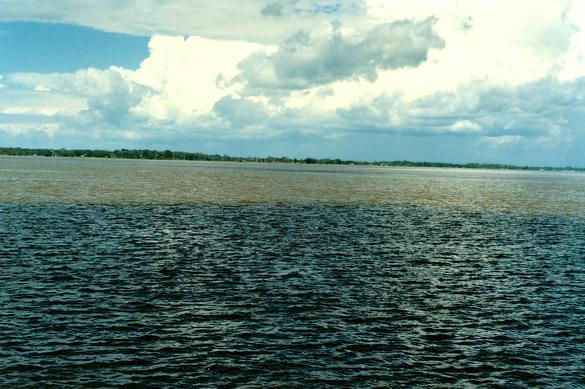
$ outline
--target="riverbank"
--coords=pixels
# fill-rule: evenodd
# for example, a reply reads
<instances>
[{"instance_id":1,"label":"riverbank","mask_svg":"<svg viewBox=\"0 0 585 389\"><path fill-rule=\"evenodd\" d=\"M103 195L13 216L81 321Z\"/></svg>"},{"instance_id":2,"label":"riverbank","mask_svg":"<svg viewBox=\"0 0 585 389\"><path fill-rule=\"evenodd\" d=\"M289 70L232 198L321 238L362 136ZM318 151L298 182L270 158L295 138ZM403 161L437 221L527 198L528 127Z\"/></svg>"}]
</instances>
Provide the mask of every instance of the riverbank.
<instances>
[{"instance_id":1,"label":"riverbank","mask_svg":"<svg viewBox=\"0 0 585 389\"><path fill-rule=\"evenodd\" d=\"M0 155L20 156L69 157L114 158L119 159L177 160L202 161L258 162L265 163L294 163L340 165L391 166L398 167L428 167L451 168L491 169L502 170L530 170L561 171L585 171L584 167L558 167L536 166L521 166L505 164L471 162L463 164L438 162L422 162L402 160L386 161L362 161L307 157L303 159L284 157L243 157L193 152L174 151L168 150L161 151L157 150L141 149L98 150L94 149L53 149L9 147L0 147Z\"/></svg>"}]
</instances>

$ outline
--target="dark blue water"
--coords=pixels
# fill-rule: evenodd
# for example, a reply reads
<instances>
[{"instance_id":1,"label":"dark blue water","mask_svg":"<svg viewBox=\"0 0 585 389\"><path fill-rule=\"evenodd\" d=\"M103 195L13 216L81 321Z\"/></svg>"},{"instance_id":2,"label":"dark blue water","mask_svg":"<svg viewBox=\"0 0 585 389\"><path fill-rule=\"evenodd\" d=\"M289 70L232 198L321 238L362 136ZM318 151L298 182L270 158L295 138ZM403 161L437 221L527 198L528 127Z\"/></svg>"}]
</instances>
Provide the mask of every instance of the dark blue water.
<instances>
[{"instance_id":1,"label":"dark blue water","mask_svg":"<svg viewBox=\"0 0 585 389\"><path fill-rule=\"evenodd\" d=\"M567 216L532 216L484 212L476 213L419 206L387 206L267 205L241 206L55 205L0 205L0 387L139 385L143 386L344 387L426 387L474 385L520 387L577 387L585 385L585 218Z\"/></svg>"}]
</instances>

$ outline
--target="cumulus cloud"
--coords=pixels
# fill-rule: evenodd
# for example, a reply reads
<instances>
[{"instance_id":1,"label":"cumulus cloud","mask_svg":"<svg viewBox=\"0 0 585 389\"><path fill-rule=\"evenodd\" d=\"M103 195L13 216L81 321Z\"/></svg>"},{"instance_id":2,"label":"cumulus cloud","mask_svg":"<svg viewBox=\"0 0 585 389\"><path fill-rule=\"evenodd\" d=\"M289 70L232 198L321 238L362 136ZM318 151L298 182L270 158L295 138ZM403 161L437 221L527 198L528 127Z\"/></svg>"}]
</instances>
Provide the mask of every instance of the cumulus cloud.
<instances>
[{"instance_id":1,"label":"cumulus cloud","mask_svg":"<svg viewBox=\"0 0 585 389\"><path fill-rule=\"evenodd\" d=\"M478 81L471 85L463 85L459 90L452 92L439 92L413 100L406 101L399 95L383 94L375 98L354 105L350 107L337 109L337 114L349 128L354 128L369 132L403 134L418 136L427 136L445 134L490 139L522 139L526 142L536 141L559 145L566 143L568 139L576 139L585 138L585 132L578 123L580 117L585 114L585 93L582 89L585 84L585 79L575 82L560 82L552 77L513 87L498 87ZM491 144L501 144L495 141Z\"/></svg>"},{"instance_id":2,"label":"cumulus cloud","mask_svg":"<svg viewBox=\"0 0 585 389\"><path fill-rule=\"evenodd\" d=\"M216 102L221 98L233 90L221 80L234 77L237 72L236 64L247 56L263 47L259 45L240 41L222 41L206 39L198 37L176 37L154 36L149 43L150 55L135 72L128 72L128 77L137 83L148 86L157 92L136 110L160 119L185 118L197 114L204 114L211 110Z\"/></svg>"},{"instance_id":3,"label":"cumulus cloud","mask_svg":"<svg viewBox=\"0 0 585 389\"><path fill-rule=\"evenodd\" d=\"M558 77L563 81L571 81L581 77L585 76L585 18L582 16L585 15L585 3L575 1L566 13L566 19L575 30L570 39L568 49L561 60L562 66Z\"/></svg>"},{"instance_id":4,"label":"cumulus cloud","mask_svg":"<svg viewBox=\"0 0 585 389\"><path fill-rule=\"evenodd\" d=\"M377 77L378 70L385 70L406 67L415 67L426 60L430 49L443 47L444 42L432 29L436 19L431 17L419 22L408 20L397 21L378 25L366 32L358 33L345 32L339 24L334 23L311 33L299 32L281 44L275 52L271 53L260 51L248 57L238 65L242 74L237 78L252 88L297 89L304 89L348 78L363 78L373 82Z\"/></svg>"},{"instance_id":5,"label":"cumulus cloud","mask_svg":"<svg viewBox=\"0 0 585 389\"><path fill-rule=\"evenodd\" d=\"M74 73L16 73L9 76L8 80L11 84L35 90L39 92L57 91L64 93L80 96L89 97L100 97L108 95L125 95L127 89L133 87L129 84L129 80L123 74L124 69L113 67L106 70L101 70L92 68L86 69L82 69Z\"/></svg>"},{"instance_id":6,"label":"cumulus cloud","mask_svg":"<svg viewBox=\"0 0 585 389\"><path fill-rule=\"evenodd\" d=\"M85 104L83 100L65 93L59 92L52 93L48 95L32 90L25 90L7 85L0 94L0 114L19 115L35 115L47 117L54 116L64 116L74 114L85 108Z\"/></svg>"},{"instance_id":7,"label":"cumulus cloud","mask_svg":"<svg viewBox=\"0 0 585 389\"><path fill-rule=\"evenodd\" d=\"M59 116L64 126L73 126L77 128L91 128L91 131L100 131L106 129L118 129L137 124L135 120L130 120L130 113L134 106L139 105L148 94L153 93L151 89L144 85L133 82L124 73L123 69L113 68L105 70L86 69L71 73L35 74L26 73L10 75L9 80L12 85L23 87L29 90L20 91L40 100L40 104L29 104L30 107L41 106L41 112L24 112L28 114L41 114L51 108L55 104L64 103L61 108L49 114L53 116Z\"/></svg>"},{"instance_id":8,"label":"cumulus cloud","mask_svg":"<svg viewBox=\"0 0 585 389\"><path fill-rule=\"evenodd\" d=\"M1 76L0 109L0 131L11 136L32 136L39 133L56 140L60 134L130 146L150 140L177 139L179 149L187 138L204 144L228 140L283 141L294 138L297 155L304 139L314 139L318 146L363 136L386 136L390 139L430 139L464 145L467 150L506 150L508 157L521 148L537 154L549 150L551 155L572 155L573 161L585 161L577 149L585 144L581 120L585 113L585 44L582 5L575 1L495 1L488 4L470 0L429 2L417 0L407 3L398 0L342 2L286 0L231 3L226 18L239 25L221 22L217 6L229 4L223 0L206 7L191 5L210 18L197 18L199 26L180 15L187 2L164 2L160 14L181 19L164 27L128 3L119 6L125 21L87 14L81 23L81 12L67 11L60 16L53 12L56 3L37 5L45 16L28 9L32 4L25 0L21 11L10 5L0 18L28 11L28 18L49 18L135 33L163 32L150 38L149 55L137 69L82 69L73 73L35 74L25 73ZM250 33L239 33L247 14L251 25L257 23ZM203 35L186 37L164 35L178 30ZM106 1L86 5L98 14ZM151 13L155 3L147 0L141 4ZM137 21L140 15L145 17L143 25ZM274 33L267 26L278 25ZM220 40L221 36L239 39Z\"/></svg>"},{"instance_id":9,"label":"cumulus cloud","mask_svg":"<svg viewBox=\"0 0 585 389\"><path fill-rule=\"evenodd\" d=\"M241 126L245 127L251 124L262 123L269 117L264 107L261 103L254 102L247 98L234 98L230 96L225 96L214 105L214 112L219 116L228 120L230 124L237 127Z\"/></svg>"},{"instance_id":10,"label":"cumulus cloud","mask_svg":"<svg viewBox=\"0 0 585 389\"><path fill-rule=\"evenodd\" d=\"M73 73L25 73L9 75L8 80L13 87L20 88L19 92L34 96L41 101L51 101L51 97L60 94L78 102L76 112L70 112L64 120L68 125L92 129L119 129L136 128L146 132L175 127L181 129L191 126L210 127L210 119L206 117L213 109L216 102L232 91L229 87L222 86L218 79L222 77L232 77L237 71L236 64L261 46L245 42L216 41L197 37L174 37L154 36L149 43L150 56L135 70L112 67L106 70L94 69L83 69ZM28 102L26 106L37 106Z\"/></svg>"}]
</instances>

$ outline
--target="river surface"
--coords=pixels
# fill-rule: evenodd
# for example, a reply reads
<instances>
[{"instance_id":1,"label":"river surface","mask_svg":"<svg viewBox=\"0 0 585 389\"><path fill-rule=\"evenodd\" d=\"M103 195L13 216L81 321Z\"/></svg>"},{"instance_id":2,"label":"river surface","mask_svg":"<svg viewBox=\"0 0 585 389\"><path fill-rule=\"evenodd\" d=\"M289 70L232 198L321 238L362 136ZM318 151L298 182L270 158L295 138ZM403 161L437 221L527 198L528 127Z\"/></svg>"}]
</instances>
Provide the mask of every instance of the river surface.
<instances>
[{"instance_id":1,"label":"river surface","mask_svg":"<svg viewBox=\"0 0 585 389\"><path fill-rule=\"evenodd\" d=\"M581 387L585 386L585 180L583 173L225 163L0 157L0 387L72 386L211 387Z\"/></svg>"}]
</instances>

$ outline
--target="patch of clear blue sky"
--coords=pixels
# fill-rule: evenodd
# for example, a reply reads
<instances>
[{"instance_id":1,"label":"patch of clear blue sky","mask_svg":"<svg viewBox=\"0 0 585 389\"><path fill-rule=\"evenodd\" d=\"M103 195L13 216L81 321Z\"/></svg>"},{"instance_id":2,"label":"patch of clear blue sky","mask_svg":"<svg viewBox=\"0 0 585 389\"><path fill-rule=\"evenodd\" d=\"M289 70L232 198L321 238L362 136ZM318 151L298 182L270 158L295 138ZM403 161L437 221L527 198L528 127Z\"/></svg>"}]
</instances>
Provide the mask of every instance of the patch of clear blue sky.
<instances>
[{"instance_id":1,"label":"patch of clear blue sky","mask_svg":"<svg viewBox=\"0 0 585 389\"><path fill-rule=\"evenodd\" d=\"M114 65L127 68L136 68L148 55L148 46L149 37L133 36L115 33L110 33L74 25L30 22L0 23L0 74L5 74L19 72L70 72L89 67L104 69Z\"/></svg>"}]
</instances>

